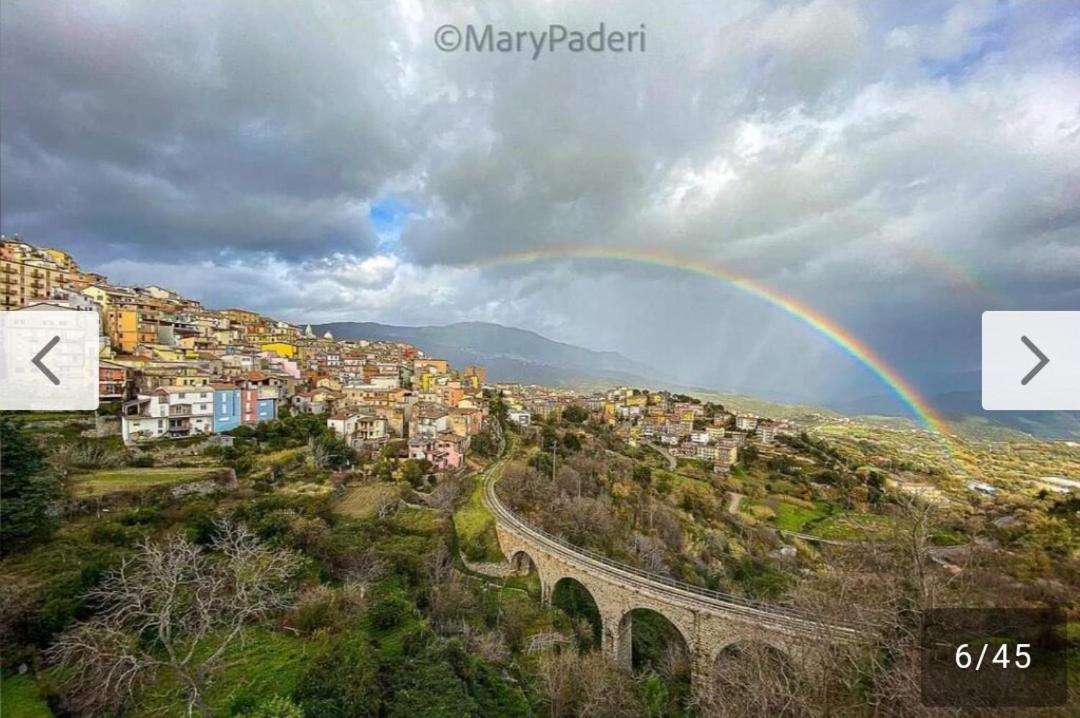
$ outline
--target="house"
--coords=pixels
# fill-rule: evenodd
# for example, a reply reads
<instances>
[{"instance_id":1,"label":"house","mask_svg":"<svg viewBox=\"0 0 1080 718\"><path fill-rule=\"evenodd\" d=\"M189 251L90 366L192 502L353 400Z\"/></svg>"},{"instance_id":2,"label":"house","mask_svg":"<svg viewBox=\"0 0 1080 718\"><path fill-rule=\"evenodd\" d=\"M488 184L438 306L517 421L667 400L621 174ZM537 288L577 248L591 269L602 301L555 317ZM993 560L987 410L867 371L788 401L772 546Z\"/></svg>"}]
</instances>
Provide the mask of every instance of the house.
<instances>
[{"instance_id":1,"label":"house","mask_svg":"<svg viewBox=\"0 0 1080 718\"><path fill-rule=\"evenodd\" d=\"M531 425L531 413L527 411L512 410L508 412L508 419L522 427L527 427Z\"/></svg>"},{"instance_id":2,"label":"house","mask_svg":"<svg viewBox=\"0 0 1080 718\"><path fill-rule=\"evenodd\" d=\"M367 414L342 414L331 415L327 420L327 425L349 444L355 448L367 444L381 442L388 438L387 423L385 419L381 417Z\"/></svg>"},{"instance_id":3,"label":"house","mask_svg":"<svg viewBox=\"0 0 1080 718\"><path fill-rule=\"evenodd\" d=\"M296 344L289 342L275 341L261 344L260 348L262 352L267 352L272 353L281 358L288 359L292 359L298 357L298 349Z\"/></svg>"},{"instance_id":4,"label":"house","mask_svg":"<svg viewBox=\"0 0 1080 718\"><path fill-rule=\"evenodd\" d=\"M419 436L410 439L408 449L410 459L427 460L431 465L433 471L437 472L457 470L463 466L465 453L467 446L467 440L451 432L443 432L434 437Z\"/></svg>"},{"instance_id":5,"label":"house","mask_svg":"<svg viewBox=\"0 0 1080 718\"><path fill-rule=\"evenodd\" d=\"M444 406L436 403L425 402L416 404L413 408L411 420L409 426L410 437L419 437L434 438L438 433L450 431L450 422L448 409Z\"/></svg>"},{"instance_id":6,"label":"house","mask_svg":"<svg viewBox=\"0 0 1080 718\"><path fill-rule=\"evenodd\" d=\"M298 392L291 397L290 403L294 413L319 414L329 413L335 399L339 398L337 394L328 390L317 389L312 391Z\"/></svg>"},{"instance_id":7,"label":"house","mask_svg":"<svg viewBox=\"0 0 1080 718\"><path fill-rule=\"evenodd\" d=\"M449 417L451 431L460 436L465 437L470 437L479 433L482 427L483 415L483 410L477 409L450 408Z\"/></svg>"},{"instance_id":8,"label":"house","mask_svg":"<svg viewBox=\"0 0 1080 718\"><path fill-rule=\"evenodd\" d=\"M714 472L720 474L725 474L730 473L731 467L738 461L738 453L739 441L732 439L723 439L718 441L715 448L716 452L714 462Z\"/></svg>"},{"instance_id":9,"label":"house","mask_svg":"<svg viewBox=\"0 0 1080 718\"><path fill-rule=\"evenodd\" d=\"M759 421L757 417L749 414L740 414L735 417L735 425L737 430L744 431L754 431L757 427Z\"/></svg>"},{"instance_id":10,"label":"house","mask_svg":"<svg viewBox=\"0 0 1080 718\"><path fill-rule=\"evenodd\" d=\"M99 401L121 400L125 397L127 381L127 368L122 365L104 360L99 360Z\"/></svg>"},{"instance_id":11,"label":"house","mask_svg":"<svg viewBox=\"0 0 1080 718\"><path fill-rule=\"evenodd\" d=\"M218 383L211 385L214 393L214 411L213 430L218 433L229 431L241 426L241 390L233 384Z\"/></svg>"},{"instance_id":12,"label":"house","mask_svg":"<svg viewBox=\"0 0 1080 718\"><path fill-rule=\"evenodd\" d=\"M178 438L200 434L209 434L214 430L213 391L208 387L191 388L175 387L159 387L149 394L143 395L123 405L121 417L121 433L125 444L164 437Z\"/></svg>"},{"instance_id":13,"label":"house","mask_svg":"<svg viewBox=\"0 0 1080 718\"><path fill-rule=\"evenodd\" d=\"M760 442L764 444L770 444L774 442L777 432L777 427L775 423L768 419L761 419L756 428L755 433Z\"/></svg>"},{"instance_id":14,"label":"house","mask_svg":"<svg viewBox=\"0 0 1080 718\"><path fill-rule=\"evenodd\" d=\"M717 454L717 447L713 445L704 444L691 441L687 441L678 445L672 453L682 457L707 461L714 461Z\"/></svg>"},{"instance_id":15,"label":"house","mask_svg":"<svg viewBox=\"0 0 1080 718\"><path fill-rule=\"evenodd\" d=\"M254 424L264 421L269 421L277 418L277 404L281 397L281 388L282 380L259 371L251 371L238 376L235 382L241 390L241 422L245 424Z\"/></svg>"}]
</instances>

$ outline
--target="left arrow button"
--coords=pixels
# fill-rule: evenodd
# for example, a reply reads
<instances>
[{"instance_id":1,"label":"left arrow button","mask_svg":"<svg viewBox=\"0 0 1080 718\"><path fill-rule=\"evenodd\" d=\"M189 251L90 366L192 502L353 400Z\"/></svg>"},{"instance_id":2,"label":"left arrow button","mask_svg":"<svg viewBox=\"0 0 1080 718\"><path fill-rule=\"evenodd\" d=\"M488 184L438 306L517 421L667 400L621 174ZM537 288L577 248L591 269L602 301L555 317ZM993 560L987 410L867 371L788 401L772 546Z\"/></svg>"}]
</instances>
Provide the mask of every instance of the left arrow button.
<instances>
[{"instance_id":1,"label":"left arrow button","mask_svg":"<svg viewBox=\"0 0 1080 718\"><path fill-rule=\"evenodd\" d=\"M60 336L54 336L35 356L31 361L54 385L59 385L61 380L44 364L42 360L60 340Z\"/></svg>"}]
</instances>

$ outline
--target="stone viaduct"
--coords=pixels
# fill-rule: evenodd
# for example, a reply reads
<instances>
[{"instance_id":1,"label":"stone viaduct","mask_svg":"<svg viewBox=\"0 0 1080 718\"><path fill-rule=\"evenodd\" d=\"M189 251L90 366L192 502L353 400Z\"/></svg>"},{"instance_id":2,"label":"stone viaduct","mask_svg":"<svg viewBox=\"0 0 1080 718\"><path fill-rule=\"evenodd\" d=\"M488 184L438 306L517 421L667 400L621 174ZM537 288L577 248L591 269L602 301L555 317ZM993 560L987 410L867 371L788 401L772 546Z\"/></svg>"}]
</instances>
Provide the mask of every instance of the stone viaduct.
<instances>
[{"instance_id":1,"label":"stone viaduct","mask_svg":"<svg viewBox=\"0 0 1080 718\"><path fill-rule=\"evenodd\" d=\"M645 608L663 615L680 633L689 652L694 692L708 691L713 684L713 670L723 651L730 646L751 643L767 645L779 652L804 676L815 676L821 665L821 649L830 641L855 639L857 632L849 628L829 626L784 608L758 604L684 583L617 562L572 545L524 522L502 503L494 491L494 481L488 477L484 500L494 516L499 543L512 568L524 572L534 568L539 576L543 603L549 603L555 586L564 579L573 578L588 590L600 611L602 649L624 667L630 668L632 612Z\"/></svg>"}]
</instances>

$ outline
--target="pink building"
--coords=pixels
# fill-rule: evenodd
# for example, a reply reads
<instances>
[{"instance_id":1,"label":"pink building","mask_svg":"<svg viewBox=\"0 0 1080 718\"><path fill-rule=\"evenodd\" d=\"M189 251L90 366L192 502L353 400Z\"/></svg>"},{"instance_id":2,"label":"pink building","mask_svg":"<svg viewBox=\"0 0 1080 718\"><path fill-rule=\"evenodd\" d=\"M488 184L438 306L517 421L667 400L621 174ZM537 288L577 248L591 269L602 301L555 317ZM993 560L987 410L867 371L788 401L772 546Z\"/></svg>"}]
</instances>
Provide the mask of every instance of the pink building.
<instances>
[{"instance_id":1,"label":"pink building","mask_svg":"<svg viewBox=\"0 0 1080 718\"><path fill-rule=\"evenodd\" d=\"M425 459L431 463L433 472L451 471L461 468L464 464L465 451L467 447L467 439L451 432L441 432L433 438L423 437L415 437L409 440L409 459Z\"/></svg>"}]
</instances>

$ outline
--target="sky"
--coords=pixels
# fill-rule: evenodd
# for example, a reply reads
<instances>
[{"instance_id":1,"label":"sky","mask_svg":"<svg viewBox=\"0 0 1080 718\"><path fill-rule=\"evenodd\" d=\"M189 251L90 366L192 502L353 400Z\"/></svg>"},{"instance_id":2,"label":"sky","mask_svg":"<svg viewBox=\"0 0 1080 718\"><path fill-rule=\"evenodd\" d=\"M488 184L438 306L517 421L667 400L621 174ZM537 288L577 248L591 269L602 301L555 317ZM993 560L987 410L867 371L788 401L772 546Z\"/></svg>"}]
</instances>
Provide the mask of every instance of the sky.
<instances>
[{"instance_id":1,"label":"sky","mask_svg":"<svg viewBox=\"0 0 1080 718\"><path fill-rule=\"evenodd\" d=\"M887 393L874 376L805 324L717 279L621 259L550 258L529 262L498 262L499 257L578 244L629 253L653 250L719 265L811 306L851 332L927 395L978 388L979 316L986 309L1080 309L1080 8L1072 2L558 2L268 2L5 1L0 12L0 230L73 252L82 265L117 282L165 285L212 306L241 306L299 323L348 320L411 324L492 321L646 362L667 379L720 389L831 402ZM433 42L440 25L540 32L552 23L590 32L603 22L608 29L647 30L646 52L616 54L443 52Z\"/></svg>"}]
</instances>

